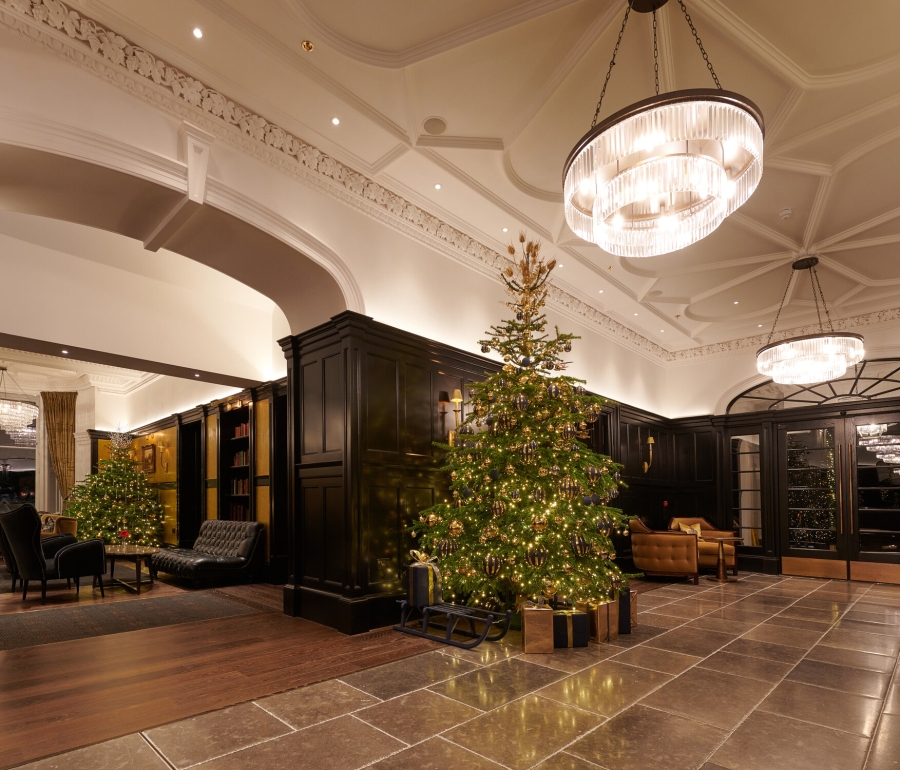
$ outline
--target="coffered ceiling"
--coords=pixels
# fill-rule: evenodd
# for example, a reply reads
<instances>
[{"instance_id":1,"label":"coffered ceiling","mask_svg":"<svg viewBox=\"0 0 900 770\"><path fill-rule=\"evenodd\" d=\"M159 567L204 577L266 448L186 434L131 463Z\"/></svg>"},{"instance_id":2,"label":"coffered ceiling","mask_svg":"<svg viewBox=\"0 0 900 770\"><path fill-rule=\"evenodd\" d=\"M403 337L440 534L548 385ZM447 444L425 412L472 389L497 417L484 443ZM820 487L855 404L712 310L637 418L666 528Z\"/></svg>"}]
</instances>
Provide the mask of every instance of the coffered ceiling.
<instances>
[{"instance_id":1,"label":"coffered ceiling","mask_svg":"<svg viewBox=\"0 0 900 770\"><path fill-rule=\"evenodd\" d=\"M756 194L710 237L682 251L649 259L618 259L575 237L564 223L561 189L561 166L574 143L588 130L625 7L623 0L456 0L343 0L80 0L74 7L401 195L497 251L521 228L543 239L563 264L556 279L567 291L672 351L768 333L797 255L818 254L821 283L836 318L859 317L900 305L900 37L900 3L890 0L851 4L837 0L685 0L724 88L744 94L760 107L766 119L765 173ZM629 22L602 111L607 115L654 92L650 17L635 14ZM708 86L711 80L676 0L659 11L660 90ZM801 280L792 286L779 327L801 327L816 320L811 288ZM315 44L310 53L300 45L305 39Z\"/></svg>"}]
</instances>

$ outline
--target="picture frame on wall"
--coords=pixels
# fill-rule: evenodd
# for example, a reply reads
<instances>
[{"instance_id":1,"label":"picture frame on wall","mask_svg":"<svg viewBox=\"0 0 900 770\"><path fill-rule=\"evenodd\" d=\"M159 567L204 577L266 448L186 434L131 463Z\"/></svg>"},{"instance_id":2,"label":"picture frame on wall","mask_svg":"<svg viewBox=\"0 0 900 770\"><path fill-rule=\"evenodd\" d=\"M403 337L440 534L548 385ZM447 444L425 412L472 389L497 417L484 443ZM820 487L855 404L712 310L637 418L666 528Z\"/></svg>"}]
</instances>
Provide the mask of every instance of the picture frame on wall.
<instances>
[{"instance_id":1,"label":"picture frame on wall","mask_svg":"<svg viewBox=\"0 0 900 770\"><path fill-rule=\"evenodd\" d=\"M143 445L141 450L142 470L145 474L154 474L156 471L156 444Z\"/></svg>"}]
</instances>

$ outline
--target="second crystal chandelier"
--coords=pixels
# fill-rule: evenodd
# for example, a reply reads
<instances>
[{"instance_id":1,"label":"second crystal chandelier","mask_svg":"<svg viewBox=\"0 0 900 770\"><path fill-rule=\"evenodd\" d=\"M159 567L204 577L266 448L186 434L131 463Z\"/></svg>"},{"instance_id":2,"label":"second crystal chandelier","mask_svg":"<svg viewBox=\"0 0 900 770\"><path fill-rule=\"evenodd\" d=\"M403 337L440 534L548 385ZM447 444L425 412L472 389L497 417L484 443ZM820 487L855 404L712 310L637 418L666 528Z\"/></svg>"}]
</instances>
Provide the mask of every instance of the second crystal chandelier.
<instances>
[{"instance_id":1,"label":"second crystal chandelier","mask_svg":"<svg viewBox=\"0 0 900 770\"><path fill-rule=\"evenodd\" d=\"M676 251L707 236L731 213L746 201L759 184L763 168L764 119L755 104L739 94L723 90L682 0L678 1L715 84L716 89L691 89L659 94L656 11L668 0L629 0L590 131L575 145L564 166L565 220L576 234L621 257L648 257ZM603 100L630 11L653 14L655 96L632 105L597 123Z\"/></svg>"}]
</instances>

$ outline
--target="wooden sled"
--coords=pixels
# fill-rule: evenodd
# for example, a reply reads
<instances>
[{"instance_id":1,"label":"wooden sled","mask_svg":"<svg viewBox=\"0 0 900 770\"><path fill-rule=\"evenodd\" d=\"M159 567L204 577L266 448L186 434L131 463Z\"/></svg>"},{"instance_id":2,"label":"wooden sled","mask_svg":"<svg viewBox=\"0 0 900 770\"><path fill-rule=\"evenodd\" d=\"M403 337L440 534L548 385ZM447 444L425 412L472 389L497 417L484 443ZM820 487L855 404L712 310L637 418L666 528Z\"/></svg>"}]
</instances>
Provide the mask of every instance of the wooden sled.
<instances>
[{"instance_id":1,"label":"wooden sled","mask_svg":"<svg viewBox=\"0 0 900 770\"><path fill-rule=\"evenodd\" d=\"M509 629L513 610L508 610L504 613L500 611L492 611L449 604L430 605L420 609L410 605L406 599L400 600L401 610L401 624L393 626L395 630L465 649L472 649L483 641L497 641L503 638ZM460 641L452 638L454 633L470 638L472 641ZM411 622L416 623L421 618L421 628L407 625ZM431 626L444 633L441 635L428 631ZM476 631L476 623L480 623L484 626L481 631ZM434 622L438 618L444 618L444 624ZM490 634L491 628L497 628L497 633ZM469 628L461 628L460 624L465 624Z\"/></svg>"}]
</instances>

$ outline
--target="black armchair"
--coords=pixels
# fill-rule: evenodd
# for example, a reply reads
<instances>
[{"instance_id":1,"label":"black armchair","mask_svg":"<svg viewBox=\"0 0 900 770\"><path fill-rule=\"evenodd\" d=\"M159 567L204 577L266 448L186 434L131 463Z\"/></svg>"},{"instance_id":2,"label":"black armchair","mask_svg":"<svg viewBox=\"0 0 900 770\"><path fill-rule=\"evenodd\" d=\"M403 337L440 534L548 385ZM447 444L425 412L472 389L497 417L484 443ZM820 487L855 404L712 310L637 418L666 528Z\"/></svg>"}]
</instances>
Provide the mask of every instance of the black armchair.
<instances>
[{"instance_id":1,"label":"black armchair","mask_svg":"<svg viewBox=\"0 0 900 770\"><path fill-rule=\"evenodd\" d=\"M29 581L40 580L42 589L42 603L46 602L46 582L51 579L75 579L76 591L80 590L80 578L84 576L100 577L101 596L103 592L102 576L106 573L105 547L102 540L95 539L77 543L72 535L45 538L42 544L40 536L41 522L36 510L31 505L24 505L13 511L0 515L0 532L16 571L23 584L23 602L26 598Z\"/></svg>"}]
</instances>

